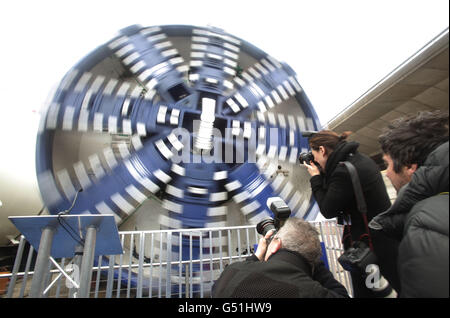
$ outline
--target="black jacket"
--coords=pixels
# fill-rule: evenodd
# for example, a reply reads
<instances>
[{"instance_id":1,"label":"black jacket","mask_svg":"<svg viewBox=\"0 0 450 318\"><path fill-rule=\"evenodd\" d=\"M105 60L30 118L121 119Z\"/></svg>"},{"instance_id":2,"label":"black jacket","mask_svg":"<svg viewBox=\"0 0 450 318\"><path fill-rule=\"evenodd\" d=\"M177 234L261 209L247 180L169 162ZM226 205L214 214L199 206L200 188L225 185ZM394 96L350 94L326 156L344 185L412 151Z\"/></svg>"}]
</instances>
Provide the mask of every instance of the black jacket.
<instances>
[{"instance_id":1,"label":"black jacket","mask_svg":"<svg viewBox=\"0 0 450 318\"><path fill-rule=\"evenodd\" d=\"M424 164L414 173L410 182L400 189L396 200L390 209L373 219L369 225L372 230L376 230L401 242L399 248L398 269L402 288L401 297L449 297L449 201L448 197L449 185L449 143L446 142L434 150L427 158Z\"/></svg>"},{"instance_id":2,"label":"black jacket","mask_svg":"<svg viewBox=\"0 0 450 318\"><path fill-rule=\"evenodd\" d=\"M348 169L339 163L343 161L350 161L356 168L360 181L367 207L367 214L368 222L377 215L387 210L391 204L384 182L378 167L374 161L367 156L358 152L359 143L342 141L330 155L327 161L324 174L313 176L310 180L314 197L318 204L322 215L326 218L332 218L339 217L342 213L351 216L351 237L353 242L359 239L367 230L360 212L358 211L352 183ZM377 233L370 232L382 275L390 282L393 288L399 291L400 285L396 267L397 259L398 242ZM344 242L344 248L350 247L350 240L346 238ZM364 281L360 285L364 286Z\"/></svg>"},{"instance_id":3,"label":"black jacket","mask_svg":"<svg viewBox=\"0 0 450 318\"><path fill-rule=\"evenodd\" d=\"M352 240L358 240L360 236L366 232L362 217L360 213L357 209L356 200L349 172L345 166L339 165L339 162L348 161L354 165L358 174L368 210L367 213L368 221L378 214L387 210L390 206L390 200L385 185L378 167L374 161L365 155L361 154L357 151L359 144L355 142L344 142L339 144L329 157L327 161L324 174L313 176L310 180L314 197L318 204L322 215L326 218L334 218L339 216L341 212L350 215L351 219Z\"/></svg>"},{"instance_id":4,"label":"black jacket","mask_svg":"<svg viewBox=\"0 0 450 318\"><path fill-rule=\"evenodd\" d=\"M312 270L310 266L302 256L295 252L285 249L280 249L266 261L260 261L254 254L245 261L229 264L212 287L212 297L217 298L327 298L337 298L348 297L345 287L333 278L331 272L327 270L322 262Z\"/></svg>"}]
</instances>

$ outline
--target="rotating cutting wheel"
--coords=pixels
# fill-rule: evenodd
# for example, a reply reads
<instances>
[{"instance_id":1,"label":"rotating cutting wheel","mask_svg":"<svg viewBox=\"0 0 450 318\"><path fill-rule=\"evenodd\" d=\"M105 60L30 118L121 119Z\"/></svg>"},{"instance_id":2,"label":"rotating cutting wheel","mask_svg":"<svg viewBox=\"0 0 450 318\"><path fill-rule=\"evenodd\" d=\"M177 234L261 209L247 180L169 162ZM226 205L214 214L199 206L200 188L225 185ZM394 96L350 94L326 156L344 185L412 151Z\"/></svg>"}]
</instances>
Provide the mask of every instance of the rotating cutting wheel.
<instances>
[{"instance_id":1,"label":"rotating cutting wheel","mask_svg":"<svg viewBox=\"0 0 450 318\"><path fill-rule=\"evenodd\" d=\"M150 209L146 208L143 216L152 222L136 222L133 227L143 230L156 229L213 227L231 225L227 217L237 206L244 222L255 224L272 215L266 205L267 197L281 196L292 210L292 216L313 220L319 210L311 196L309 176L304 168L298 165L298 155L308 148L307 140L301 135L302 131L320 129L317 116L291 68L250 44L219 29L172 25L148 27L133 25L120 31L119 35L84 58L64 77L42 118L37 141L37 172L40 191L50 213L55 214L70 207L77 190L82 189L73 208L73 213L113 213L119 226L150 198L155 198Z\"/></svg>"}]
</instances>

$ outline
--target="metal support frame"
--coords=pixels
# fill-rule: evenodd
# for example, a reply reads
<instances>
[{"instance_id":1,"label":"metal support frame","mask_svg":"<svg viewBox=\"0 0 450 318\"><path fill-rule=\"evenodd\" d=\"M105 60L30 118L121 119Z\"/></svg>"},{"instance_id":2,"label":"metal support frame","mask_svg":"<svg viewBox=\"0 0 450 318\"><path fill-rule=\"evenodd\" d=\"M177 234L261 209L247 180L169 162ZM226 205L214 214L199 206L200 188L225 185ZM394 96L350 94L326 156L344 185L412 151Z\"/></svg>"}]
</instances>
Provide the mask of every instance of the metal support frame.
<instances>
[{"instance_id":1,"label":"metal support frame","mask_svg":"<svg viewBox=\"0 0 450 318\"><path fill-rule=\"evenodd\" d=\"M89 296L91 282L92 276L92 269L93 265L95 248L96 240L96 236L97 228L94 226L89 226L87 229L85 242L84 246L83 255L81 266L80 277L80 288L78 292L77 298L88 298Z\"/></svg>"},{"instance_id":2,"label":"metal support frame","mask_svg":"<svg viewBox=\"0 0 450 318\"><path fill-rule=\"evenodd\" d=\"M73 262L74 266L79 269L81 267L83 252L83 247L82 245L78 245L75 249L75 252ZM76 298L77 294L77 288L71 288L69 292L69 297L72 298Z\"/></svg>"},{"instance_id":3,"label":"metal support frame","mask_svg":"<svg viewBox=\"0 0 450 318\"><path fill-rule=\"evenodd\" d=\"M55 230L53 227L45 227L42 232L38 253L36 262L35 269L32 281L30 296L34 298L39 298L43 296L44 288L44 283L46 279L48 274L48 270L50 262L50 254L54 236Z\"/></svg>"},{"instance_id":4,"label":"metal support frame","mask_svg":"<svg viewBox=\"0 0 450 318\"><path fill-rule=\"evenodd\" d=\"M48 297L50 290L56 285L59 291L62 276L66 278L69 285L69 297L87 298L90 294L91 281L95 255L114 255L123 253L122 245L119 240L117 228L113 215L60 215L52 216L10 217L11 222L19 229L30 244L38 252L29 296L33 298ZM12 296L17 273L19 269L23 251L23 239L20 244L20 257L16 259L13 271L14 275L13 281L8 290L8 297ZM63 265L66 257L73 258L69 265L73 264L72 268ZM32 253L31 247L26 267L27 275L29 270ZM57 277L52 280L51 273L55 273L50 266L56 266ZM54 258L63 258L63 262L60 266ZM24 284L21 289L20 294L23 298ZM79 239L75 235L79 235Z\"/></svg>"},{"instance_id":5,"label":"metal support frame","mask_svg":"<svg viewBox=\"0 0 450 318\"><path fill-rule=\"evenodd\" d=\"M71 297L84 298L88 298L89 296L91 282L95 248L97 227L93 226L88 226L82 257L79 254L80 246L78 246L75 256L75 265L79 266L81 264L79 288L78 293L75 292L75 289L71 289ZM45 227L43 231L41 238L36 264L31 287L30 297L36 298L40 298L44 296L45 282L48 277L48 270L50 263L50 255L55 229L52 227ZM64 271L62 268L60 271Z\"/></svg>"}]
</instances>

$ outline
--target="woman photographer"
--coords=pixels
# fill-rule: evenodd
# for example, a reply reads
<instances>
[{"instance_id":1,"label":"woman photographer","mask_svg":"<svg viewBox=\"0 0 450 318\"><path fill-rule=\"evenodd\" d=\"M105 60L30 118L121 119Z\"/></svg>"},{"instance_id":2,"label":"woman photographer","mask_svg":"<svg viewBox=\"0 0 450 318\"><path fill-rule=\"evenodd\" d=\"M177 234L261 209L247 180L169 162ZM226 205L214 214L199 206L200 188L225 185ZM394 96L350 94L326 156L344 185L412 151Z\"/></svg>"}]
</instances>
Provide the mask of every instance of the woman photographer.
<instances>
[{"instance_id":1,"label":"woman photographer","mask_svg":"<svg viewBox=\"0 0 450 318\"><path fill-rule=\"evenodd\" d=\"M345 141L352 132L345 132L340 135L330 130L322 130L311 137L308 141L315 159L305 164L311 177L310 181L313 193L322 214L326 219L338 217L340 223L345 220L343 239L344 249L348 250L356 241L363 241L368 245L366 226L364 219L358 209L349 170L339 162L348 161L353 164L359 177L367 207L367 223L378 214L387 210L391 204L379 169L375 162L367 156L356 151L360 144L352 141ZM371 237L381 274L389 281L391 286L398 292L399 285L396 267L397 251L397 243L384 237L375 237L373 233L369 233ZM366 272L351 270L354 297L378 297L371 290L366 287Z\"/></svg>"}]
</instances>

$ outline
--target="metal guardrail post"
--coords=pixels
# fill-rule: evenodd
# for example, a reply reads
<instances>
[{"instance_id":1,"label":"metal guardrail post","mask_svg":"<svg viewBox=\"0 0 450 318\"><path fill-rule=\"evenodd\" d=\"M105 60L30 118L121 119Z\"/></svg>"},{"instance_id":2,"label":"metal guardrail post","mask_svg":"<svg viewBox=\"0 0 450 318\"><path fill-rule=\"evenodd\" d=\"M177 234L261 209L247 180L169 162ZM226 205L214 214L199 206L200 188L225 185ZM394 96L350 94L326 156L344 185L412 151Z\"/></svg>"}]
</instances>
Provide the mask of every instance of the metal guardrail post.
<instances>
[{"instance_id":1,"label":"metal guardrail post","mask_svg":"<svg viewBox=\"0 0 450 318\"><path fill-rule=\"evenodd\" d=\"M158 298L161 298L162 292L161 288L162 282L162 277L163 267L162 263L163 245L163 232L161 232L160 235L159 255L159 271L158 290Z\"/></svg>"},{"instance_id":2,"label":"metal guardrail post","mask_svg":"<svg viewBox=\"0 0 450 318\"><path fill-rule=\"evenodd\" d=\"M31 264L32 258L34 253L34 249L30 244L29 249L29 251L26 263L25 269L25 273L23 277L20 291L19 296L19 298L23 298L25 293L25 289L28 281L28 276Z\"/></svg>"},{"instance_id":3,"label":"metal guardrail post","mask_svg":"<svg viewBox=\"0 0 450 318\"><path fill-rule=\"evenodd\" d=\"M106 293L105 297L108 298L112 298L112 294L114 281L114 269L115 259L115 255L111 255L109 258L109 267L107 276L107 280Z\"/></svg>"},{"instance_id":4,"label":"metal guardrail post","mask_svg":"<svg viewBox=\"0 0 450 318\"><path fill-rule=\"evenodd\" d=\"M192 289L192 285L191 281L193 274L193 265L192 260L193 256L192 251L192 232L190 232L189 235L189 241L190 255L189 253L190 265L188 266L189 268L189 286L188 284L189 290L189 296L192 297L192 293L193 293Z\"/></svg>"},{"instance_id":5,"label":"metal guardrail post","mask_svg":"<svg viewBox=\"0 0 450 318\"><path fill-rule=\"evenodd\" d=\"M17 276L22 258L25 243L25 239L23 235L21 237L15 261L13 266L12 275L12 276L9 283L7 294L7 298L11 298L13 294L14 289L16 282Z\"/></svg>"},{"instance_id":6,"label":"metal guardrail post","mask_svg":"<svg viewBox=\"0 0 450 318\"><path fill-rule=\"evenodd\" d=\"M201 231L199 234L199 249L200 257L199 255L200 261L200 297L202 298L204 297L203 292L204 292L203 289L203 245L202 238L203 236Z\"/></svg>"},{"instance_id":7,"label":"metal guardrail post","mask_svg":"<svg viewBox=\"0 0 450 318\"><path fill-rule=\"evenodd\" d=\"M179 282L178 286L179 290L179 298L182 298L182 273L183 267L182 260L183 256L182 247L182 233L180 230L179 235L178 247L179 253L179 263L178 267L179 271Z\"/></svg>"},{"instance_id":8,"label":"metal guardrail post","mask_svg":"<svg viewBox=\"0 0 450 318\"><path fill-rule=\"evenodd\" d=\"M128 274L126 298L130 298L131 281L132 261L132 252L134 249L134 235L132 232L130 240L129 259Z\"/></svg>"},{"instance_id":9,"label":"metal guardrail post","mask_svg":"<svg viewBox=\"0 0 450 318\"><path fill-rule=\"evenodd\" d=\"M123 260L124 254L121 254L119 258L119 268L117 284L117 291L116 298L120 298L120 292L122 284L122 280L121 282L122 276L122 272ZM121 245L124 246L125 235L123 234L121 234Z\"/></svg>"},{"instance_id":10,"label":"metal guardrail post","mask_svg":"<svg viewBox=\"0 0 450 318\"><path fill-rule=\"evenodd\" d=\"M82 258L83 254L83 246L81 245L77 245L75 248L75 250L73 262L75 268L81 269ZM77 294L78 290L77 288L73 287L69 289L69 298L75 298ZM80 281L76 282L79 283L79 282Z\"/></svg>"},{"instance_id":11,"label":"metal guardrail post","mask_svg":"<svg viewBox=\"0 0 450 318\"><path fill-rule=\"evenodd\" d=\"M82 262L80 274L80 288L77 297L80 298L88 298L89 296L92 274L92 270L95 250L96 236L97 228L93 226L89 226L86 231L86 237L84 245L83 257Z\"/></svg>"},{"instance_id":12,"label":"metal guardrail post","mask_svg":"<svg viewBox=\"0 0 450 318\"><path fill-rule=\"evenodd\" d=\"M150 275L149 290L149 297L152 297L153 289L153 272L154 254L154 233L152 233L151 236L151 240L150 259L150 272L149 277Z\"/></svg>"},{"instance_id":13,"label":"metal guardrail post","mask_svg":"<svg viewBox=\"0 0 450 318\"><path fill-rule=\"evenodd\" d=\"M104 256L100 255L97 260L98 264L96 275L95 290L94 294L94 298L98 298L99 289L100 287L101 269L101 265L103 261L103 257Z\"/></svg>"},{"instance_id":14,"label":"metal guardrail post","mask_svg":"<svg viewBox=\"0 0 450 318\"><path fill-rule=\"evenodd\" d=\"M45 227L42 233L34 273L31 286L30 297L35 298L39 298L43 296L45 278L48 273L49 265L50 260L49 260L55 229L51 227Z\"/></svg>"},{"instance_id":15,"label":"metal guardrail post","mask_svg":"<svg viewBox=\"0 0 450 318\"><path fill-rule=\"evenodd\" d=\"M166 246L167 253L167 257L166 274L167 272L166 279L166 298L171 298L171 270L172 264L171 266L172 260L171 258L172 254L172 232L167 232L167 242L166 240L167 248Z\"/></svg>"},{"instance_id":16,"label":"metal guardrail post","mask_svg":"<svg viewBox=\"0 0 450 318\"><path fill-rule=\"evenodd\" d=\"M142 298L143 275L143 270L144 254L145 252L144 247L145 241L145 237L144 233L140 233L139 240L139 257L138 278L137 289L137 293L136 297L138 298Z\"/></svg>"},{"instance_id":17,"label":"metal guardrail post","mask_svg":"<svg viewBox=\"0 0 450 318\"><path fill-rule=\"evenodd\" d=\"M185 265L185 296L186 298L190 298L190 278L189 265L187 262Z\"/></svg>"}]
</instances>

